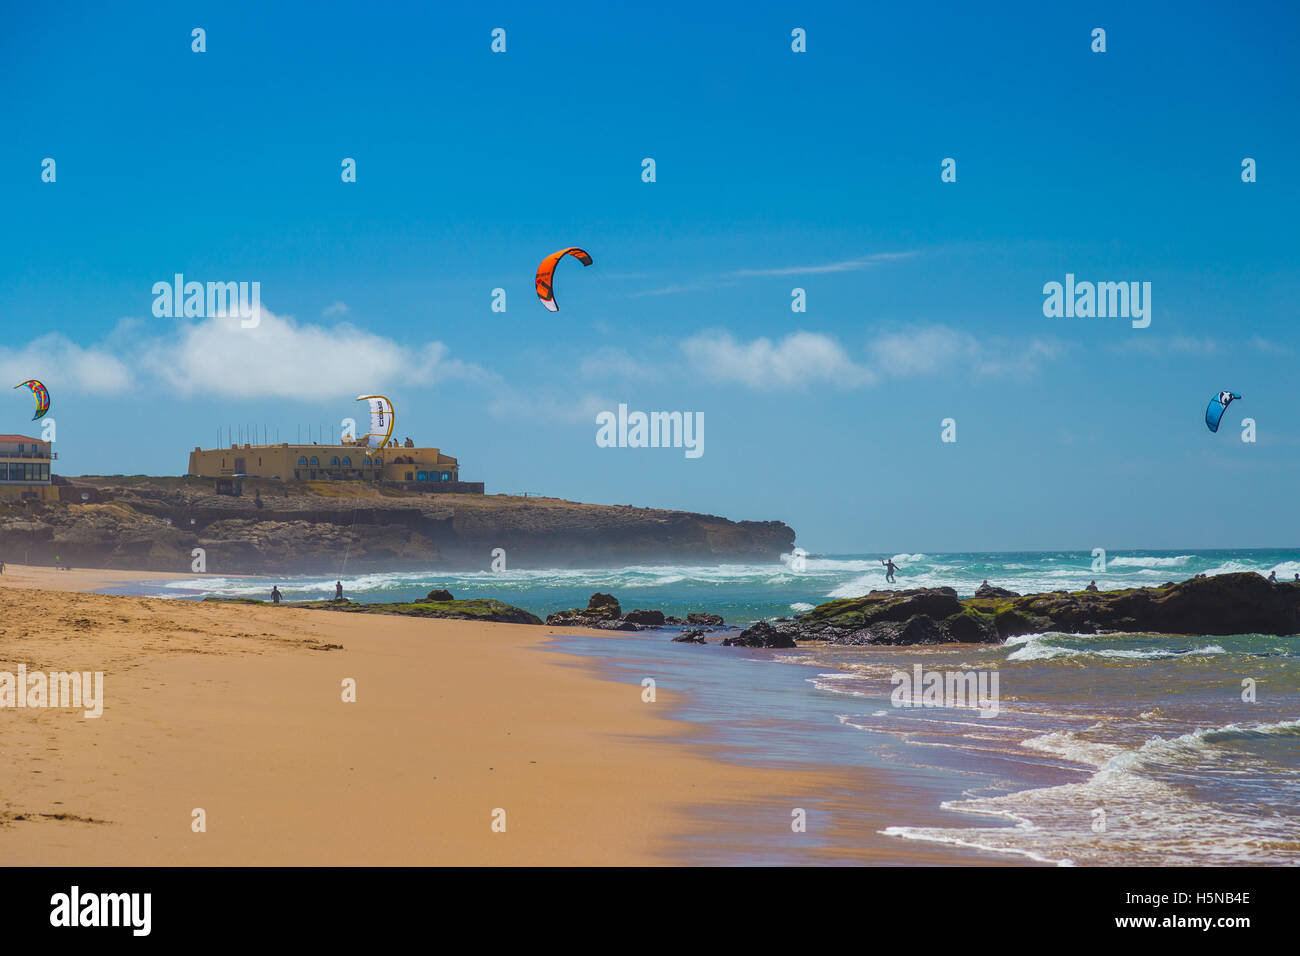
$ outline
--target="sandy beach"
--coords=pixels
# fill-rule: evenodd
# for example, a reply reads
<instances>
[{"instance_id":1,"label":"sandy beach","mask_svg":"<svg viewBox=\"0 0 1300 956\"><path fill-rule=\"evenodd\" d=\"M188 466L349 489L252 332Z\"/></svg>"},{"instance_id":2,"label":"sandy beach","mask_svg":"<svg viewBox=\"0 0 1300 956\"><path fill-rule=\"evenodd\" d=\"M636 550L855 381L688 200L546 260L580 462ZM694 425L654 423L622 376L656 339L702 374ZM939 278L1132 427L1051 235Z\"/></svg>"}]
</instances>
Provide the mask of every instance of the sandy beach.
<instances>
[{"instance_id":1,"label":"sandy beach","mask_svg":"<svg viewBox=\"0 0 1300 956\"><path fill-rule=\"evenodd\" d=\"M59 570L46 566L19 565L10 563L0 575L0 588L35 588L50 591L91 592L146 581L154 582L193 579L194 573L185 574L172 572L74 568L70 570Z\"/></svg>"},{"instance_id":2,"label":"sandy beach","mask_svg":"<svg viewBox=\"0 0 1300 956\"><path fill-rule=\"evenodd\" d=\"M0 708L0 736L8 758L0 771L0 864L172 865L659 864L674 862L684 839L728 843L728 828L768 819L776 837L789 834L790 809L812 790L844 787L836 777L728 764L679 739L686 727L655 712L671 702L643 703L640 685L601 680L577 657L543 651L550 628L416 619L68 592L129 581L130 573L10 567L0 591L5 606L0 671L103 671L105 702L99 719L68 709ZM356 681L356 703L342 701L343 681ZM205 811L206 832L192 830L195 809ZM493 814L505 810L505 832L493 832Z\"/></svg>"}]
</instances>

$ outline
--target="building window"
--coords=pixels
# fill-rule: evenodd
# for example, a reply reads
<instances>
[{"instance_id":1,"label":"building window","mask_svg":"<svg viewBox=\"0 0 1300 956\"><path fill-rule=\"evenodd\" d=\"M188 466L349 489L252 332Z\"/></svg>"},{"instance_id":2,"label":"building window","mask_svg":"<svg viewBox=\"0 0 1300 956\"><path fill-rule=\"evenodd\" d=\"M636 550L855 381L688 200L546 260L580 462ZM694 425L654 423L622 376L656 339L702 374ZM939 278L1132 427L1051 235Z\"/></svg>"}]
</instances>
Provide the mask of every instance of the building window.
<instances>
[{"instance_id":1,"label":"building window","mask_svg":"<svg viewBox=\"0 0 1300 956\"><path fill-rule=\"evenodd\" d=\"M315 456L311 456L309 463L310 467L315 468L319 466L319 459ZM313 475L314 478L314 472Z\"/></svg>"},{"instance_id":2,"label":"building window","mask_svg":"<svg viewBox=\"0 0 1300 956\"><path fill-rule=\"evenodd\" d=\"M330 462L331 466L336 468L340 466L340 460L338 456L333 456Z\"/></svg>"},{"instance_id":3,"label":"building window","mask_svg":"<svg viewBox=\"0 0 1300 956\"><path fill-rule=\"evenodd\" d=\"M341 463L343 468L351 468L352 462L350 457L344 457Z\"/></svg>"},{"instance_id":4,"label":"building window","mask_svg":"<svg viewBox=\"0 0 1300 956\"><path fill-rule=\"evenodd\" d=\"M298 464L300 467L304 467L308 465L307 457L301 455L298 460Z\"/></svg>"},{"instance_id":5,"label":"building window","mask_svg":"<svg viewBox=\"0 0 1300 956\"><path fill-rule=\"evenodd\" d=\"M443 472L441 476L441 480L446 481L451 481L451 476L450 472Z\"/></svg>"},{"instance_id":6,"label":"building window","mask_svg":"<svg viewBox=\"0 0 1300 956\"><path fill-rule=\"evenodd\" d=\"M428 481L428 472L421 471L417 473L417 481Z\"/></svg>"},{"instance_id":7,"label":"building window","mask_svg":"<svg viewBox=\"0 0 1300 956\"><path fill-rule=\"evenodd\" d=\"M413 480L413 472L407 471L405 474L405 480L409 482Z\"/></svg>"}]
</instances>

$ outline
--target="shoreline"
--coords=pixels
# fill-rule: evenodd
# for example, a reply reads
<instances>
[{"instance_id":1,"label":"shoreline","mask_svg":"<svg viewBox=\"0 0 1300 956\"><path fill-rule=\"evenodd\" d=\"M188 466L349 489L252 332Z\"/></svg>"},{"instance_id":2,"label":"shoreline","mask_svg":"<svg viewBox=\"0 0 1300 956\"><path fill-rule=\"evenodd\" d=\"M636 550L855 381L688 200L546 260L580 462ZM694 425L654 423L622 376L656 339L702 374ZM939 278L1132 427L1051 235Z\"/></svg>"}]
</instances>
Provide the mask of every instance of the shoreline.
<instances>
[{"instance_id":1,"label":"shoreline","mask_svg":"<svg viewBox=\"0 0 1300 956\"><path fill-rule=\"evenodd\" d=\"M84 593L95 593L106 588L165 581L192 579L195 573L79 568L61 570L55 567L19 564L6 562L4 573L0 575L0 588L22 588Z\"/></svg>"},{"instance_id":2,"label":"shoreline","mask_svg":"<svg viewBox=\"0 0 1300 956\"><path fill-rule=\"evenodd\" d=\"M600 662L553 646L558 636L610 640L607 632L488 623L351 615L87 593L77 588L159 578L157 573L26 570L0 579L7 610L3 662L36 670L103 670L105 703L101 719L57 709L0 709L0 730L11 758L0 772L0 860L6 864L146 865L650 865L700 862L701 840L723 853L790 835L790 809L817 795L851 794L862 802L891 802L895 782L831 767L757 767L725 760L693 738L691 725L673 718L680 700L662 688L654 705L641 702L641 686L598 674ZM890 844L886 855L873 847L853 852L852 863L990 863L986 856ZM342 679L357 680L357 703L341 702ZM506 833L492 832L492 813L506 810ZM206 812L206 833L190 829L196 807ZM836 837L839 849L863 841Z\"/></svg>"}]
</instances>

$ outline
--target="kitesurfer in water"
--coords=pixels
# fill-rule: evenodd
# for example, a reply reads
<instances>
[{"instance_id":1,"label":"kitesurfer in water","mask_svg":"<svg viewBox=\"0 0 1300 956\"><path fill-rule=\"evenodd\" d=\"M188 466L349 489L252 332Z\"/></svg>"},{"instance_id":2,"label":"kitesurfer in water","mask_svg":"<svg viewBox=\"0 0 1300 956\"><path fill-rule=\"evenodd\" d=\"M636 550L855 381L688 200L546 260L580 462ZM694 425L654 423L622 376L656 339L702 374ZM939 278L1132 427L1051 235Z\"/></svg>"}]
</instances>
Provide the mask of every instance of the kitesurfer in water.
<instances>
[{"instance_id":1,"label":"kitesurfer in water","mask_svg":"<svg viewBox=\"0 0 1300 956\"><path fill-rule=\"evenodd\" d=\"M886 579L887 583L895 583L895 579L894 575L897 568L891 558L880 561L886 568Z\"/></svg>"}]
</instances>

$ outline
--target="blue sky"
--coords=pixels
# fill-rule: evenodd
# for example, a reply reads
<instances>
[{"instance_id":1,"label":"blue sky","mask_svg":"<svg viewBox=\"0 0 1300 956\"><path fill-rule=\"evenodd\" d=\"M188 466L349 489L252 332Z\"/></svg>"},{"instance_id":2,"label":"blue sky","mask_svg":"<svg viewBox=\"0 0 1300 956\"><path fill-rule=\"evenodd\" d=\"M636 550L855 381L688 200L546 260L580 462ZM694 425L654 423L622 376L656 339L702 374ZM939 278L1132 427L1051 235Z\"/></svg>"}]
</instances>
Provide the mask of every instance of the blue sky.
<instances>
[{"instance_id":1,"label":"blue sky","mask_svg":"<svg viewBox=\"0 0 1300 956\"><path fill-rule=\"evenodd\" d=\"M6 227L0 234L0 373L50 386L62 473L183 473L189 448L214 445L217 426L255 423L291 440L299 427L361 416L355 395L379 390L395 400L399 435L441 447L492 492L528 492L790 522L804 548L818 552L1287 546L1300 542L1296 299L1300 89L1290 47L1300 19L1293 4L894 4L482 5L315 4L295 12L261 3L22 7L0 41L5 127L0 163ZM152 286L178 272L195 281L260 281L263 323L248 331L227 320L154 318ZM678 449L597 448L594 415L617 408L703 412L706 454L691 461ZM1088 281L1150 281L1153 310L1149 329L1115 318L1045 318L1042 286L1069 273ZM557 274L558 314L547 313L533 296L533 271L544 254L573 243L593 254L592 268L567 259ZM29 396L0 389L0 431L31 432ZM1208 397L1226 387L1244 395L1216 436L1201 421ZM207 53L191 52L191 28L207 29ZM356 158L357 183L340 182L342 158ZM957 183L939 181L944 157L957 159ZM506 29L507 53L490 52L492 28ZM1242 158L1258 161L1258 182L1241 182ZM939 441L943 418L957 419L957 442ZM1107 30L1107 52L1090 52L1092 28ZM790 51L793 28L807 30L807 53ZM1239 440L1244 416L1256 419L1258 441ZM806 289L807 312L790 311L792 288ZM656 159L657 182L641 182L642 158ZM495 287L507 290L507 312L489 311ZM57 182L41 182L43 158L56 160Z\"/></svg>"}]
</instances>

